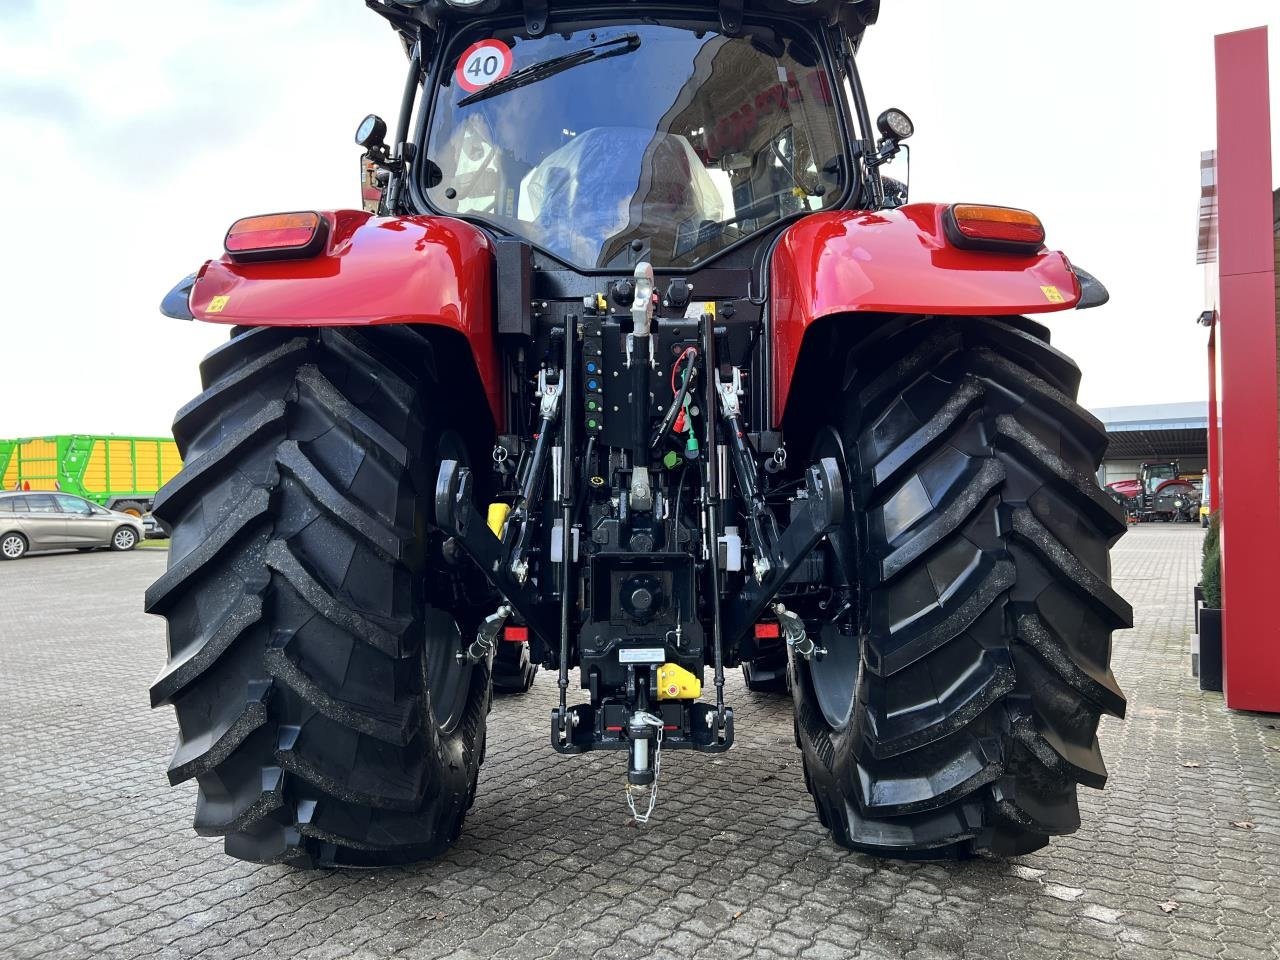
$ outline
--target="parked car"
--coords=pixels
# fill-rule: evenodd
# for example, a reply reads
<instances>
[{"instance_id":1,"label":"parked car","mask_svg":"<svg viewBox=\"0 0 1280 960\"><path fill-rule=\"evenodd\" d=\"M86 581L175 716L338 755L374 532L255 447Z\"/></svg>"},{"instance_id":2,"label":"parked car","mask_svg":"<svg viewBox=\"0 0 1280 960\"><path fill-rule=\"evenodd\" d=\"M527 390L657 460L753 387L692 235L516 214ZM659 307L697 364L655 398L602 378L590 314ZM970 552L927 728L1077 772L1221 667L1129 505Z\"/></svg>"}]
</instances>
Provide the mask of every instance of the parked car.
<instances>
[{"instance_id":1,"label":"parked car","mask_svg":"<svg viewBox=\"0 0 1280 960\"><path fill-rule=\"evenodd\" d=\"M168 528L157 518L151 512L147 512L141 517L144 527L145 539L167 539L170 535Z\"/></svg>"},{"instance_id":2,"label":"parked car","mask_svg":"<svg viewBox=\"0 0 1280 960\"><path fill-rule=\"evenodd\" d=\"M86 551L102 547L120 551L130 550L145 536L142 519L125 513L109 510L79 496L58 492L0 492L0 560L17 560L30 551L56 549L77 549Z\"/></svg>"}]
</instances>

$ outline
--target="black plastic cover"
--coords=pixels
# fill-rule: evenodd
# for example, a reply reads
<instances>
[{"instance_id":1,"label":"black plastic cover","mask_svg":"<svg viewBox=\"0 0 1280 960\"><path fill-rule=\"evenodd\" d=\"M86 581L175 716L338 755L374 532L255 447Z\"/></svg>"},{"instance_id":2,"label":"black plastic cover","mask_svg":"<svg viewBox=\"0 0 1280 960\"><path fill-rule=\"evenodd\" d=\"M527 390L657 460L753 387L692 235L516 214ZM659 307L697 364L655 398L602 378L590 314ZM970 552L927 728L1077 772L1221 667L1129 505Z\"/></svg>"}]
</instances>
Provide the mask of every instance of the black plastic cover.
<instances>
[{"instance_id":1,"label":"black plastic cover","mask_svg":"<svg viewBox=\"0 0 1280 960\"><path fill-rule=\"evenodd\" d=\"M189 306L189 296L196 280L196 274L192 273L182 280L171 290L164 297L160 305L160 310L163 315L174 319L193 320L194 318Z\"/></svg>"},{"instance_id":2,"label":"black plastic cover","mask_svg":"<svg viewBox=\"0 0 1280 960\"><path fill-rule=\"evenodd\" d=\"M496 298L497 329L499 334L532 335L531 303L532 297L532 248L528 242L514 238L500 238L495 240Z\"/></svg>"}]
</instances>

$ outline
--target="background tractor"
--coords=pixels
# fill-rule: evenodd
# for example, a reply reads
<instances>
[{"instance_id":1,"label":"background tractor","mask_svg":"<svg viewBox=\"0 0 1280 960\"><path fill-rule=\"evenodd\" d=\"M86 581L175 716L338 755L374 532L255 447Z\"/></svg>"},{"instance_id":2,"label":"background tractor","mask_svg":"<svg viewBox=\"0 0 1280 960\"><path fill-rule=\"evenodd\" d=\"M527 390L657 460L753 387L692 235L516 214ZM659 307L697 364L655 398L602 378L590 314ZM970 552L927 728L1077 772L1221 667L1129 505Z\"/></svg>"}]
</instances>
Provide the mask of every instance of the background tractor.
<instances>
[{"instance_id":1,"label":"background tractor","mask_svg":"<svg viewBox=\"0 0 1280 960\"><path fill-rule=\"evenodd\" d=\"M1109 668L1111 631L1131 625L1131 608L1111 589L1108 548L1125 529L1123 512L1093 479L1108 438L1075 398L1081 374L1032 315L1100 305L1106 290L1046 244L1039 218L1023 209L907 200L905 178L886 175L913 127L901 109L871 115L855 61L877 0L729 0L664 4L554 0L372 0L408 54L404 100L393 128L374 115L359 124L363 209L275 213L236 220L216 257L165 298L168 314L228 325L231 339L202 362L203 392L178 412L173 428L186 465L159 495L156 511L173 529L168 571L147 591L148 610L168 620L169 661L151 689L153 704L173 706L180 731L168 778L197 781L196 831L224 837L228 854L260 862L365 866L432 857L457 838L478 786L492 690L527 688L538 665L556 676L548 746L559 753L617 752L621 793L638 823L654 814L663 755L730 750L736 735L725 672L741 665L751 688L791 693L804 776L819 818L840 845L888 856L1018 855L1078 828L1077 788L1107 779L1095 732L1101 713L1123 715L1125 701Z\"/></svg>"},{"instance_id":2,"label":"background tractor","mask_svg":"<svg viewBox=\"0 0 1280 960\"><path fill-rule=\"evenodd\" d=\"M1163 521L1168 522L1193 522L1199 519L1202 494L1202 478L1198 475L1185 475L1180 472L1179 461L1142 463L1139 477L1113 482L1107 485L1107 490L1124 508L1131 522Z\"/></svg>"}]
</instances>

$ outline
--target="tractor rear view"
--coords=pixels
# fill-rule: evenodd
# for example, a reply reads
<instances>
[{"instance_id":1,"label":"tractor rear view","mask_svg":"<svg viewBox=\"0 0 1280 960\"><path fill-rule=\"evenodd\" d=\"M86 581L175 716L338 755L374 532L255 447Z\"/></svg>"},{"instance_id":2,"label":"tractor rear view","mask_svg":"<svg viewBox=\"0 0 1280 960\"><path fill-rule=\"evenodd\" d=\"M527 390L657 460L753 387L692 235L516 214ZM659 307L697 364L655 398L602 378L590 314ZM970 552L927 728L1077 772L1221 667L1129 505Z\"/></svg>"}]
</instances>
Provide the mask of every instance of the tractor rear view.
<instances>
[{"instance_id":1,"label":"tractor rear view","mask_svg":"<svg viewBox=\"0 0 1280 960\"><path fill-rule=\"evenodd\" d=\"M559 753L617 752L620 798L642 824L654 815L663 757L672 751L725 752L735 739L725 673L742 666L752 688L791 693L805 780L819 817L842 846L888 856L1017 855L1078 828L1077 785L1101 787L1107 777L1096 735L1100 714L1123 715L1125 701L1109 669L1111 631L1131 625L1131 609L1110 587L1108 549L1125 529L1123 510L1093 480L1107 436L1075 399L1081 374L1031 315L1099 305L1106 290L1045 243L1041 222L1028 211L979 204L911 203L891 168L913 126L900 109L871 117L854 61L875 0L749 0L745 3L376 2L409 56L405 97L394 131L373 115L360 125L366 209L266 214L233 223L223 252L165 299L167 313L230 325L230 340L202 362L203 392L180 411L173 426L186 466L159 495L156 511L173 529L168 572L147 592L148 609L168 620L169 662L152 686L152 703L174 707L180 731L168 778L197 781L196 831L224 837L228 854L258 862L370 866L434 856L458 837L477 790L493 690L527 690L539 666L556 676L548 746Z\"/></svg>"}]
</instances>

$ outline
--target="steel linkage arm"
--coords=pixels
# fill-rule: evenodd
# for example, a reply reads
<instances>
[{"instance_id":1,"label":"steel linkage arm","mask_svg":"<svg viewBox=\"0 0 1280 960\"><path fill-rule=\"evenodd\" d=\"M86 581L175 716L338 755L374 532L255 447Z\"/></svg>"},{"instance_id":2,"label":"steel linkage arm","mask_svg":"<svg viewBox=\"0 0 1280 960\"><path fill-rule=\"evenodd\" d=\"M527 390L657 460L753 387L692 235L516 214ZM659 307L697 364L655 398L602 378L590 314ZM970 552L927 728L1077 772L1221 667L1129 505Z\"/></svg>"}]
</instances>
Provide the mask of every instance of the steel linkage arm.
<instances>
[{"instance_id":1,"label":"steel linkage arm","mask_svg":"<svg viewBox=\"0 0 1280 960\"><path fill-rule=\"evenodd\" d=\"M738 595L737 600L727 614L724 631L727 642L738 644L806 557L826 535L838 527L844 518L845 502L844 487L837 461L833 458L824 458L807 468L805 498L807 506L787 527L772 547L771 554L776 561L762 578L747 579Z\"/></svg>"},{"instance_id":2,"label":"steel linkage arm","mask_svg":"<svg viewBox=\"0 0 1280 960\"><path fill-rule=\"evenodd\" d=\"M531 629L534 641L532 653L536 659L543 660L548 644L558 640L559 629L554 614L528 584L516 579L505 560L509 555L503 543L490 531L485 520L473 503L473 480L470 469L453 460L445 460L441 464L436 486L435 501L436 525L447 534L453 537L485 574L494 586Z\"/></svg>"}]
</instances>

